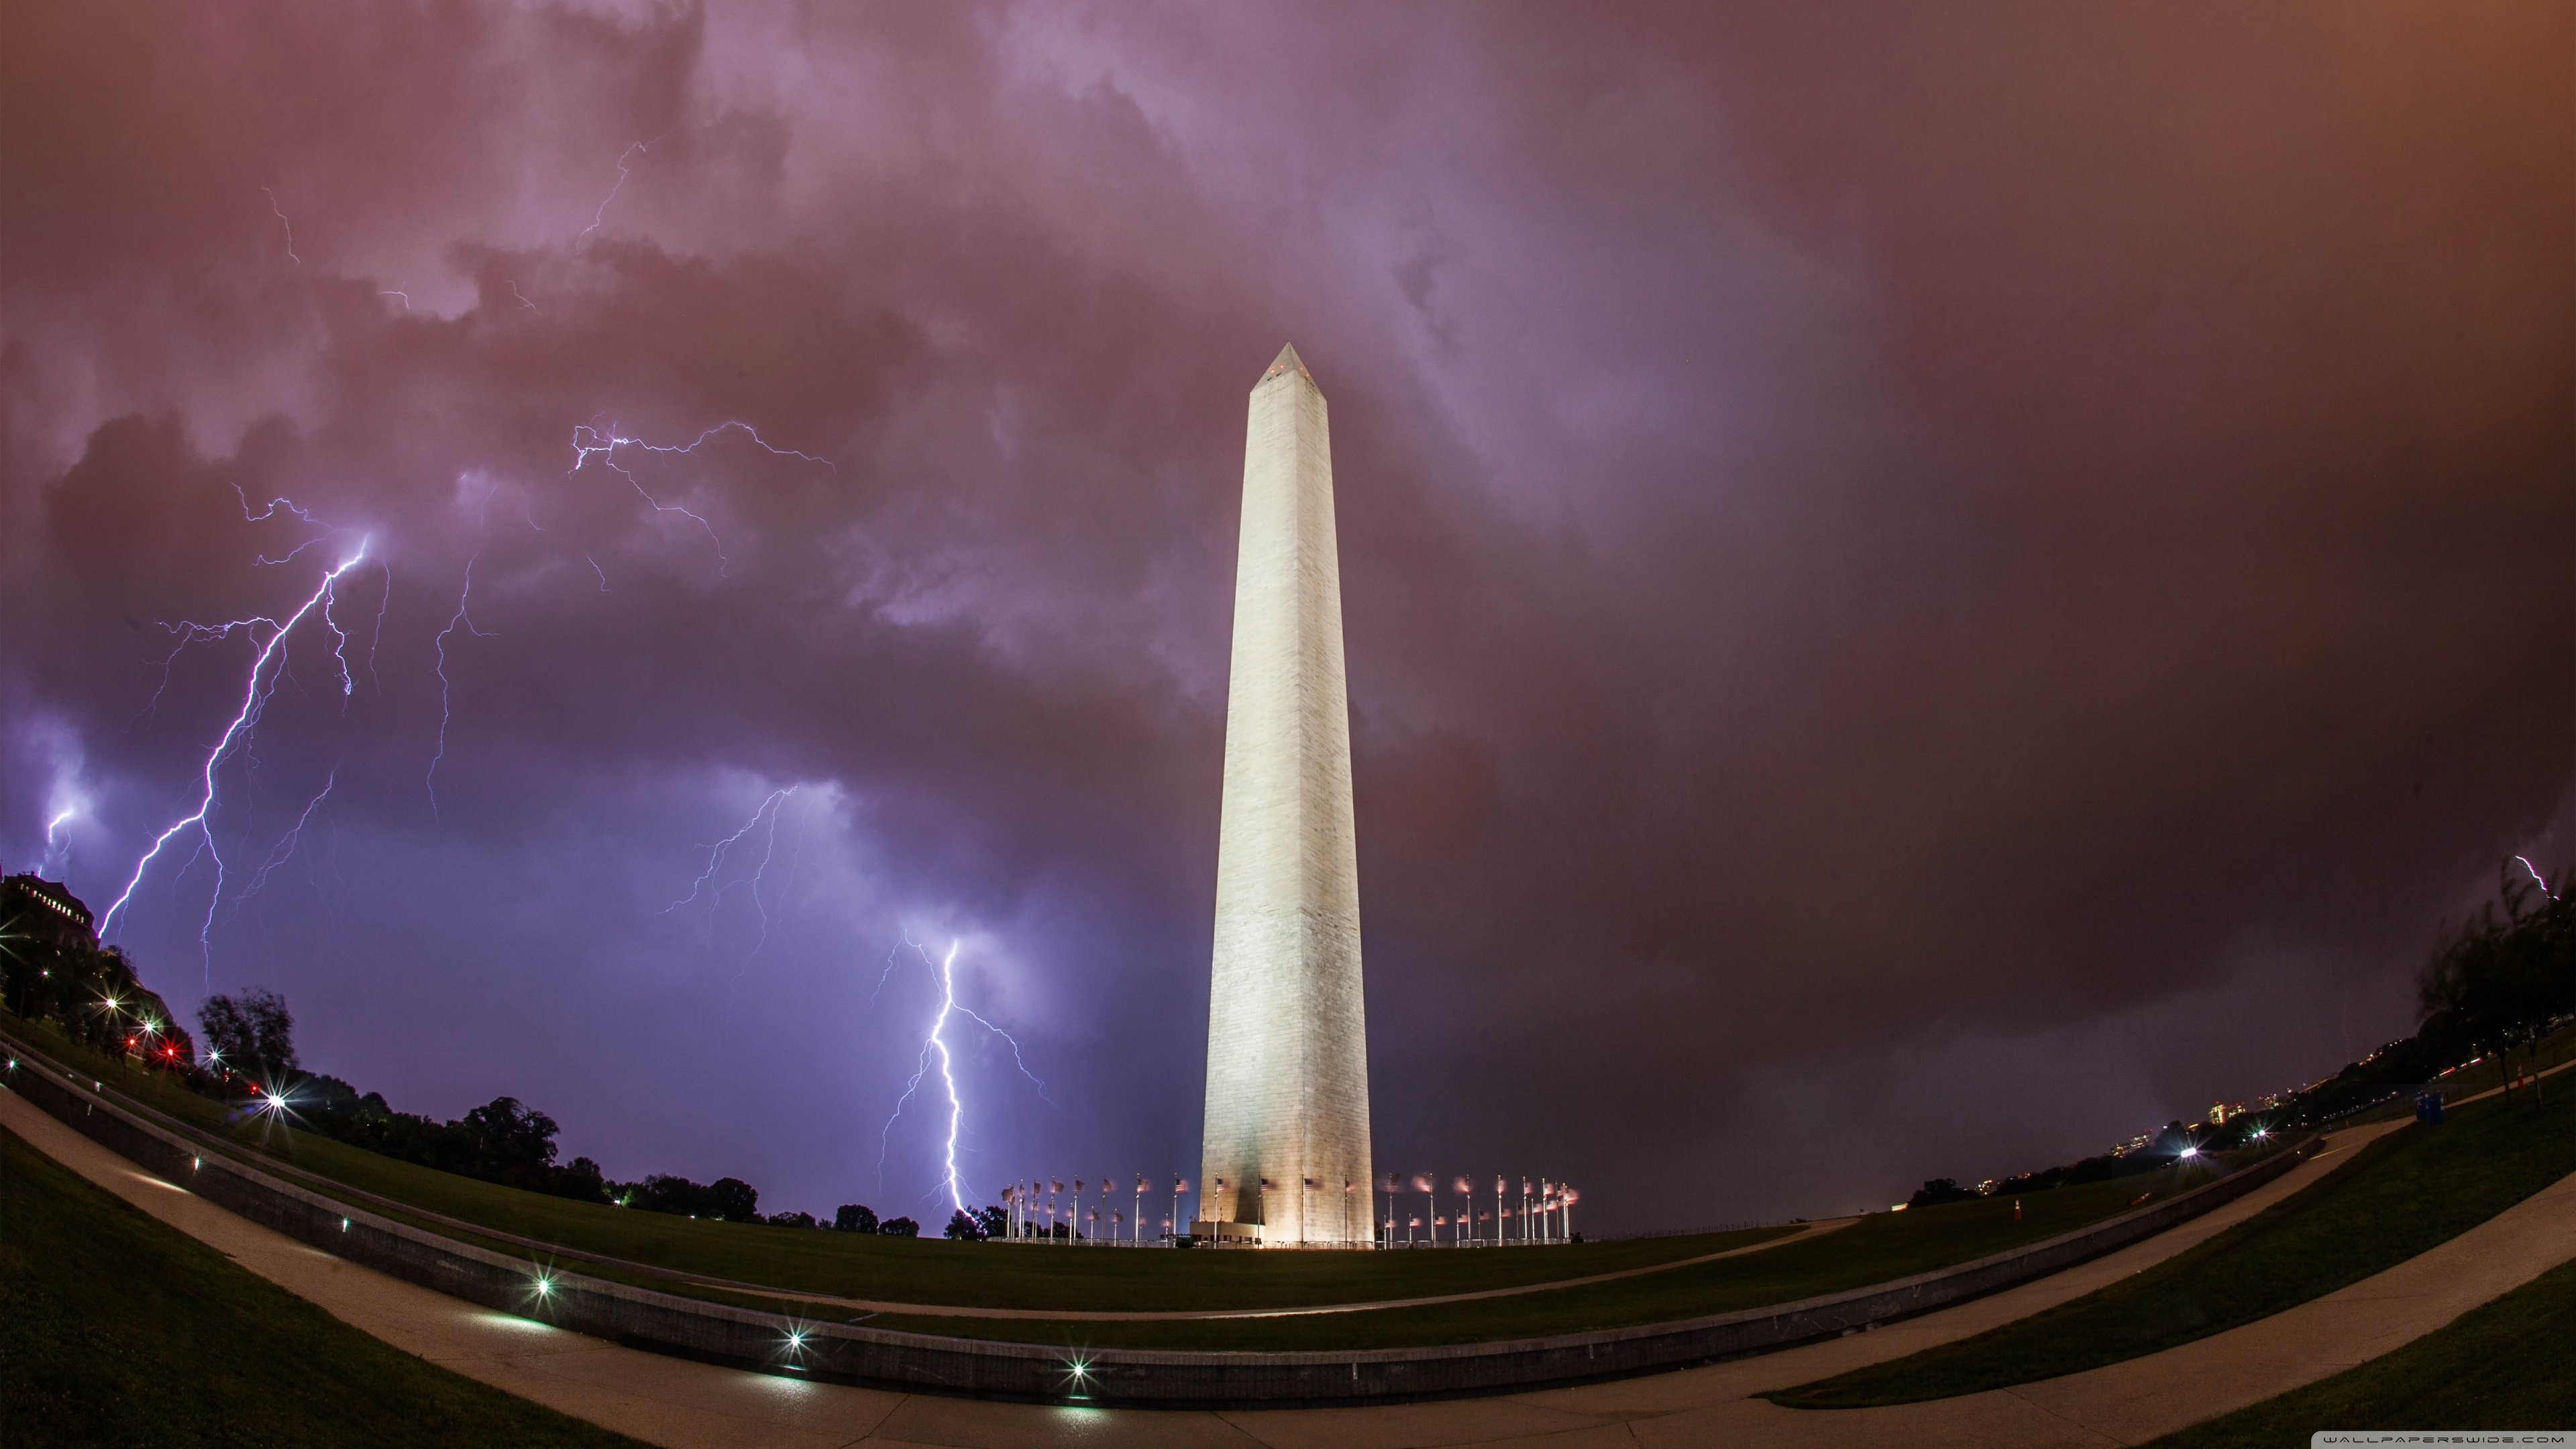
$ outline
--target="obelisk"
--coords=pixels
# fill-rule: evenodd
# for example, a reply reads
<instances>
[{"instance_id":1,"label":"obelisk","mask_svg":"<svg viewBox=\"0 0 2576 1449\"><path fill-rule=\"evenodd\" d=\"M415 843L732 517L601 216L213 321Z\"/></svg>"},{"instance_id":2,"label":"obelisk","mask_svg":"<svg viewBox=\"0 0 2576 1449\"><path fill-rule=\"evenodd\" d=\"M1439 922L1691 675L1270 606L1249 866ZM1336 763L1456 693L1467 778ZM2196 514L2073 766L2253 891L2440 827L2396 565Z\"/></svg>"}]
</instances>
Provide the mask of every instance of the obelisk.
<instances>
[{"instance_id":1,"label":"obelisk","mask_svg":"<svg viewBox=\"0 0 2576 1449\"><path fill-rule=\"evenodd\" d=\"M1273 1246L1373 1241L1369 1102L1348 720L1327 403L1292 346L1283 348L1250 394L1226 732L1199 1214L1220 1238L1255 1237Z\"/></svg>"}]
</instances>

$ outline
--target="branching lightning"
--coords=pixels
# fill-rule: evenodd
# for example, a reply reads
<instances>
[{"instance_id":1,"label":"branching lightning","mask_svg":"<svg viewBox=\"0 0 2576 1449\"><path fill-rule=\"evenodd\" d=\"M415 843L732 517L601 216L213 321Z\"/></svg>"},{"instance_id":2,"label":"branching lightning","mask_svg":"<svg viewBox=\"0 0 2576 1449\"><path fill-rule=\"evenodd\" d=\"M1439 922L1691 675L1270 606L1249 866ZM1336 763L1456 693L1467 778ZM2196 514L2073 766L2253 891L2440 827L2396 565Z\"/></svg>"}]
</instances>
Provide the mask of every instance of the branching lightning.
<instances>
[{"instance_id":1,"label":"branching lightning","mask_svg":"<svg viewBox=\"0 0 2576 1449\"><path fill-rule=\"evenodd\" d=\"M505 279L513 296L519 303L533 314L543 316L541 311L534 302L521 293L514 279Z\"/></svg>"},{"instance_id":2,"label":"branching lightning","mask_svg":"<svg viewBox=\"0 0 2576 1449\"><path fill-rule=\"evenodd\" d=\"M769 824L768 845L774 851L778 807L801 786L793 785L770 792L743 827L710 847L709 865L694 882L690 893L666 906L658 914L669 915L694 902L709 884L719 868L726 851L767 820ZM752 877L756 903L759 870ZM765 870L770 855L765 850L760 870ZM765 937L766 919L764 911L763 930ZM714 894L721 896L721 888Z\"/></svg>"},{"instance_id":3,"label":"branching lightning","mask_svg":"<svg viewBox=\"0 0 2576 1449\"><path fill-rule=\"evenodd\" d=\"M721 539L709 519L681 505L661 503L616 457L617 449L629 446L660 454L690 454L720 434L737 430L748 436L754 444L772 455L818 463L836 472L838 467L828 459L795 449L773 446L748 423L730 420L709 428L687 445L660 445L620 433L614 423L604 430L588 424L576 425L570 442L576 458L566 477L578 472L594 457L626 479L637 494L657 513L675 513L693 520L706 533L717 553L720 577L729 577L729 563Z\"/></svg>"},{"instance_id":4,"label":"branching lightning","mask_svg":"<svg viewBox=\"0 0 2576 1449\"><path fill-rule=\"evenodd\" d=\"M236 902L245 901L262 889L268 876L294 854L300 843L301 831L334 789L339 765L335 762L321 791L309 800L295 823L284 835Z\"/></svg>"},{"instance_id":5,"label":"branching lightning","mask_svg":"<svg viewBox=\"0 0 2576 1449\"><path fill-rule=\"evenodd\" d=\"M259 624L269 625L247 675L242 703L203 763L201 798L195 810L165 828L138 860L127 885L101 919L100 935L109 935L154 860L174 837L193 828L200 837L199 850L215 859L216 879L200 946L207 946L215 906L222 897L225 863L208 821L216 803L218 769L256 728L264 706L284 668L285 641L307 616L321 610L326 626L331 627L328 605L341 578L366 558L369 539L361 537L357 549L325 574L312 594L282 622L260 617L217 625L189 623L172 627L182 635L182 648L191 639L227 637L235 628L257 635Z\"/></svg>"},{"instance_id":6,"label":"branching lightning","mask_svg":"<svg viewBox=\"0 0 2576 1449\"><path fill-rule=\"evenodd\" d=\"M926 1032L917 1067L881 1133L879 1175L882 1180L885 1155L893 1126L935 1063L948 1102L949 1116L943 1151L943 1186L957 1211L968 1210L957 1161L957 1150L963 1116L962 1099L957 1088L953 1052L943 1033L952 1014L962 1014L1010 1044L1017 1069L1045 1095L1046 1084L1027 1069L1014 1037L956 1000L954 967L961 943L953 942L945 956L934 961L926 949L906 935L901 945L890 951L886 971L880 975L879 991L902 951L909 949L931 970L940 985L940 1005Z\"/></svg>"}]
</instances>

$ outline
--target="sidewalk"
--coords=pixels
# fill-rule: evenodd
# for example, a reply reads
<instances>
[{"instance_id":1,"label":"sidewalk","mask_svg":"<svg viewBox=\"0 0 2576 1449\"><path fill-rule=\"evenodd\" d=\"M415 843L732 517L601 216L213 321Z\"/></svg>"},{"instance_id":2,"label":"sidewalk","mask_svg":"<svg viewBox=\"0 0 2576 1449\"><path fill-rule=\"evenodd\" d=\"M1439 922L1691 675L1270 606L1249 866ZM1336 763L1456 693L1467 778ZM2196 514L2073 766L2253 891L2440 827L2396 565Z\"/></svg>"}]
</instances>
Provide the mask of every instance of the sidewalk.
<instances>
[{"instance_id":1,"label":"sidewalk","mask_svg":"<svg viewBox=\"0 0 2576 1449\"><path fill-rule=\"evenodd\" d=\"M14 1096L0 1091L0 1124L95 1183L385 1342L499 1388L671 1449L754 1444L1020 1446L1124 1444L1305 1446L1368 1449L1542 1441L1572 1449L1598 1444L1941 1445L2057 1446L2132 1443L2303 1385L2398 1346L2576 1254L2576 1178L2559 1184L2445 1246L2309 1305L2169 1352L2039 1384L1925 1404L1823 1413L1784 1409L1750 1396L1907 1354L2032 1314L2170 1258L2322 1178L2364 1143L2406 1123L2376 1124L2335 1135L2316 1157L2255 1192L2155 1238L2038 1282L1866 1334L1710 1367L1573 1389L1420 1404L1302 1411L1156 1412L995 1403L853 1388L726 1369L628 1349L464 1303L342 1261L247 1222L144 1173Z\"/></svg>"}]
</instances>

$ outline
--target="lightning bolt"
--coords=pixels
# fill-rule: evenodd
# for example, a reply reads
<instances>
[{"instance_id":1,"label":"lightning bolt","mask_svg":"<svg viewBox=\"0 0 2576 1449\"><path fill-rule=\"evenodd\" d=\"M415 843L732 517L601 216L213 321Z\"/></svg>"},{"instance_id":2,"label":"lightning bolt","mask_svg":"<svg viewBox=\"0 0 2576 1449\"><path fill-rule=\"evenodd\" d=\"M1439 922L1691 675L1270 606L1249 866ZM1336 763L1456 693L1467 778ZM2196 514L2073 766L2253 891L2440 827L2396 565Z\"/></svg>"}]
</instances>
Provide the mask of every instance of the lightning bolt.
<instances>
[{"instance_id":1,"label":"lightning bolt","mask_svg":"<svg viewBox=\"0 0 2576 1449\"><path fill-rule=\"evenodd\" d=\"M2558 894L2551 890L2547 881L2526 856L2517 855L2513 858L2521 864L2545 895L2554 901L2559 899Z\"/></svg>"},{"instance_id":2,"label":"lightning bolt","mask_svg":"<svg viewBox=\"0 0 2576 1449\"><path fill-rule=\"evenodd\" d=\"M900 946L890 951L886 971L880 975L879 991L903 949L909 948L935 975L941 990L940 1007L931 1021L916 1068L882 1130L878 1173L882 1182L884 1160L892 1128L933 1067L933 1056L950 1110L943 1152L943 1185L957 1211L967 1210L956 1156L963 1116L962 1099L957 1088L952 1050L944 1035L950 1016L960 1013L1011 1044L1016 1067L1045 1095L1046 1085L1027 1070L1017 1042L1007 1033L956 1000L954 965L962 942L953 942L945 956L934 961L926 949L906 934Z\"/></svg>"},{"instance_id":3,"label":"lightning bolt","mask_svg":"<svg viewBox=\"0 0 2576 1449\"><path fill-rule=\"evenodd\" d=\"M424 782L435 820L440 818L434 785L435 773L444 756L448 728L452 718L452 682L446 672L447 642L461 626L472 637L488 638L493 636L479 629L470 618L470 596L473 572L483 546L488 540L488 508L496 483L489 487L478 514L478 542L466 565L457 606L449 622L434 639L435 670L441 686L441 718L435 751L426 771Z\"/></svg>"},{"instance_id":4,"label":"lightning bolt","mask_svg":"<svg viewBox=\"0 0 2576 1449\"><path fill-rule=\"evenodd\" d=\"M629 169L626 164L627 159L639 153L650 151L647 143L640 141L632 144L622 153L616 165L618 177L596 210L593 223L576 236L576 243L592 234L603 224L605 212L628 179Z\"/></svg>"},{"instance_id":5,"label":"lightning bolt","mask_svg":"<svg viewBox=\"0 0 2576 1449\"><path fill-rule=\"evenodd\" d=\"M777 808L800 787L792 785L770 793L742 828L710 847L710 863L693 884L691 892L662 909L658 914L668 915L695 901L716 874L725 851L761 824L764 818L770 821L769 843L774 850ZM762 869L766 868L768 856L764 853ZM756 900L758 872L754 876Z\"/></svg>"},{"instance_id":6,"label":"lightning bolt","mask_svg":"<svg viewBox=\"0 0 2576 1449\"><path fill-rule=\"evenodd\" d=\"M327 602L342 577L365 559L369 540L362 536L357 549L325 574L312 594L282 622L261 619L237 621L221 626L188 624L183 641L205 631L220 638L235 628L254 629L259 622L272 624L248 671L241 705L204 762L201 774L203 790L196 810L165 828L138 860L127 885L101 919L101 936L110 934L154 860L174 837L192 828L199 833L201 851L215 857L216 879L205 928L201 932L201 946L206 946L214 909L222 894L225 865L208 823L217 795L216 775L221 764L253 731L283 665L284 642L307 616L322 608L328 623Z\"/></svg>"},{"instance_id":7,"label":"lightning bolt","mask_svg":"<svg viewBox=\"0 0 2576 1449\"><path fill-rule=\"evenodd\" d=\"M80 806L76 804L64 808L46 824L46 846L44 858L48 868L66 872L68 863L68 844L58 842L58 836L64 826L78 814Z\"/></svg>"},{"instance_id":8,"label":"lightning bolt","mask_svg":"<svg viewBox=\"0 0 2576 1449\"><path fill-rule=\"evenodd\" d=\"M285 232L287 255L296 266L300 267L300 257L295 253L292 235L291 222L283 211L274 192L270 187L264 185L260 188L271 202L273 212L281 222Z\"/></svg>"},{"instance_id":9,"label":"lightning bolt","mask_svg":"<svg viewBox=\"0 0 2576 1449\"><path fill-rule=\"evenodd\" d=\"M657 513L675 513L693 520L707 534L719 558L719 577L729 577L729 562L718 534L709 519L685 507L659 502L615 456L619 447L632 447L659 454L692 454L714 437L730 431L740 431L766 453L820 464L837 473L837 465L825 458L798 450L772 445L750 424L730 419L709 428L685 445L661 445L620 433L614 423L604 430L585 423L576 425L570 442L576 458L566 477L579 472L594 457L626 479L637 494Z\"/></svg>"},{"instance_id":10,"label":"lightning bolt","mask_svg":"<svg viewBox=\"0 0 2576 1449\"><path fill-rule=\"evenodd\" d=\"M263 888L266 880L272 871L292 856L300 843L300 833L334 788L339 764L335 762L322 790L309 800L296 822L285 834L236 901L237 907Z\"/></svg>"},{"instance_id":11,"label":"lightning bolt","mask_svg":"<svg viewBox=\"0 0 2576 1449\"><path fill-rule=\"evenodd\" d=\"M514 279L505 279L511 290L513 297L524 307L532 313L541 316L541 312L533 302L520 292Z\"/></svg>"},{"instance_id":12,"label":"lightning bolt","mask_svg":"<svg viewBox=\"0 0 2576 1449\"><path fill-rule=\"evenodd\" d=\"M380 565L384 579L383 590L375 620L367 655L371 685L381 696L381 683L376 671L376 660L385 616L390 600L391 572L390 563Z\"/></svg>"},{"instance_id":13,"label":"lightning bolt","mask_svg":"<svg viewBox=\"0 0 2576 1449\"><path fill-rule=\"evenodd\" d=\"M407 292L395 289L381 289L377 294L381 296L391 296L401 299L405 312L412 311Z\"/></svg>"}]
</instances>

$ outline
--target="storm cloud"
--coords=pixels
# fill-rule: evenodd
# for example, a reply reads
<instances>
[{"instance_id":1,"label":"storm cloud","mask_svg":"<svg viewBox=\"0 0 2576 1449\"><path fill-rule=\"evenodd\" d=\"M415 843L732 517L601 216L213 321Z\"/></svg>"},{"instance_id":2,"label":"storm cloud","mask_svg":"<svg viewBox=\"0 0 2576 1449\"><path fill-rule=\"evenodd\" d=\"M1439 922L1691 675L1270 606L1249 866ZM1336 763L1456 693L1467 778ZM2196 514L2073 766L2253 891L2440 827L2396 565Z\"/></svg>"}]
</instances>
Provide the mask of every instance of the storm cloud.
<instances>
[{"instance_id":1,"label":"storm cloud","mask_svg":"<svg viewBox=\"0 0 2576 1449\"><path fill-rule=\"evenodd\" d=\"M1912 1185L2060 1161L2212 1101L2296 1083L2411 1027L2411 973L2512 852L2576 861L2576 24L2566 6L1972 7L663 6L15 6L0 51L1 857L61 874L102 910L160 830L192 810L261 631L190 637L183 624L283 616L362 547L219 782L207 839L183 832L143 876L117 934L175 1006L253 982L288 994L312 1065L442 1114L508 1091L544 1107L613 1174L743 1175L783 1208L934 1200L945 1107L906 1093L937 991L911 941L959 949L960 994L1021 1045L966 1031L967 1179L1194 1170L1244 395L1284 340L1309 360L1334 417L1378 1147L1384 1166L1571 1177L1602 1228L1847 1209Z\"/></svg>"}]
</instances>

